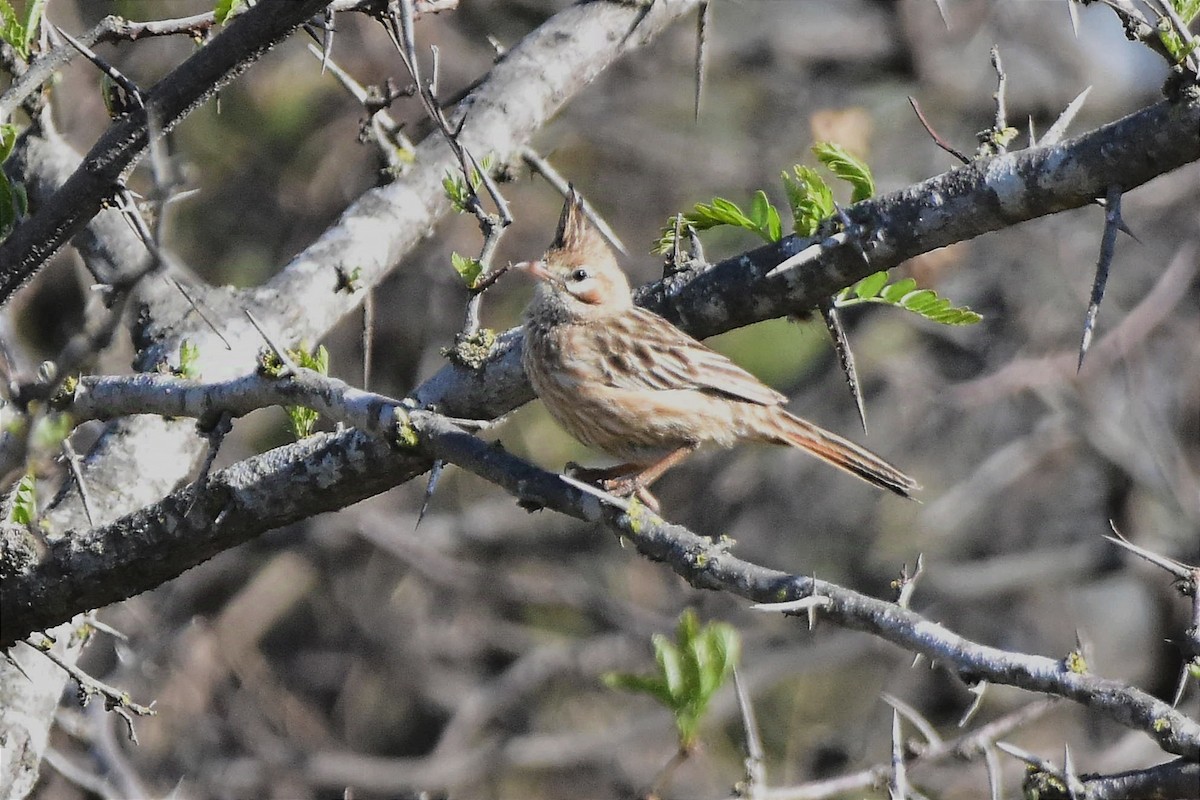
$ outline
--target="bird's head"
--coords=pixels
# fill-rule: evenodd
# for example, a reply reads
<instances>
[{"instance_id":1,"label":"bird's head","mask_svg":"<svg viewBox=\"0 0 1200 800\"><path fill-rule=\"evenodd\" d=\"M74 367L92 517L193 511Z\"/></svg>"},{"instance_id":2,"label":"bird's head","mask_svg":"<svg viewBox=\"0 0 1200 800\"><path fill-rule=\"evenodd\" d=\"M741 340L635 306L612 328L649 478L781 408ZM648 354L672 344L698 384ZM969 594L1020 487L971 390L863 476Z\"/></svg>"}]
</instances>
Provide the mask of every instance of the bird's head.
<instances>
[{"instance_id":1,"label":"bird's head","mask_svg":"<svg viewBox=\"0 0 1200 800\"><path fill-rule=\"evenodd\" d=\"M624 311L633 305L631 289L611 250L584 213L581 200L573 189L563 208L555 240L551 247L541 259L514 265L519 269L537 278L539 284L526 314L532 319L543 319L549 316L555 321L588 321Z\"/></svg>"}]
</instances>

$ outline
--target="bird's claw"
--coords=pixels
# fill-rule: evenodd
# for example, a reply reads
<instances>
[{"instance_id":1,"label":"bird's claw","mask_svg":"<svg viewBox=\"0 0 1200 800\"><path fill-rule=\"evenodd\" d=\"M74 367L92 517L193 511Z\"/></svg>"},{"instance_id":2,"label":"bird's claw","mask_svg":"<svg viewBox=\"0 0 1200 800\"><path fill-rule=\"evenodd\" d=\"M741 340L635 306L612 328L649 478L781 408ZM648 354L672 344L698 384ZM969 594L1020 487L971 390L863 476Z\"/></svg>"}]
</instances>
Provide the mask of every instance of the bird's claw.
<instances>
[{"instance_id":1,"label":"bird's claw","mask_svg":"<svg viewBox=\"0 0 1200 800\"><path fill-rule=\"evenodd\" d=\"M605 491L616 497L635 497L654 512L658 513L660 509L658 500L641 481L638 476L633 476L606 480L599 482Z\"/></svg>"}]
</instances>

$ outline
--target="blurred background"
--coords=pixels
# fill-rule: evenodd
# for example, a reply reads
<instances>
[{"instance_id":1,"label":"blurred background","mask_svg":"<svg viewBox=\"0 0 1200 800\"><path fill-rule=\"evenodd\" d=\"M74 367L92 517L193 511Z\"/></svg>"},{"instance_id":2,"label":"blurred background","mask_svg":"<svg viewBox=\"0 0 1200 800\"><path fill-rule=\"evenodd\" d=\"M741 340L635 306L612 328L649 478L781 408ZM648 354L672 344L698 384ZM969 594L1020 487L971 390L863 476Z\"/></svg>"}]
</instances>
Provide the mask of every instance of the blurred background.
<instances>
[{"instance_id":1,"label":"blurred background","mask_svg":"<svg viewBox=\"0 0 1200 800\"><path fill-rule=\"evenodd\" d=\"M974 696L960 679L866 635L749 612L741 599L697 591L596 528L546 512L528 514L496 486L450 468L417 529L423 482L265 536L100 615L130 640L97 637L82 665L159 712L136 723L140 746L125 741L121 722L65 701L39 798L92 798L71 773L105 774L114 797L259 798L530 797L629 797L644 792L677 749L670 715L646 698L612 692L599 681L605 671L650 669L650 634L671 631L684 607L736 625L744 641L742 672L758 714L771 787L834 777L887 761L891 741L886 692L909 702L950 738ZM664 515L705 535L734 537L740 557L891 598L890 582L924 553L914 608L970 638L998 647L1060 658L1082 641L1091 669L1171 700L1182 662L1172 641L1187 625L1188 604L1159 572L1108 545L1109 520L1141 546L1194 563L1200 558L1200 166L1193 164L1124 196L1122 212L1141 243L1121 235L1089 362L1076 375L1075 359L1104 220L1096 206L1058 215L930 253L897 271L985 315L980 325L947 329L896 309L854 308L844 314L865 392L870 435L863 433L822 324L770 321L710 341L793 399L791 410L880 452L925 485L919 504L884 495L795 451L751 447L696 457L658 484ZM1094 87L1072 131L1080 133L1157 101L1166 70L1158 58L1127 40L1104 7L1080 8L1076 36L1065 3L979 0L948 1L949 30L931 0L714 2L701 118L693 122L695 24L683 24L607 71L539 135L535 147L587 196L631 249L626 266L637 285L662 275L650 248L670 215L718 195L745 204L759 187L784 206L778 173L811 158L814 140L836 140L868 161L883 193L953 167L921 127L905 98L912 94L940 135L968 154L993 120L991 46L998 43L1007 73L1010 125L1044 131L1078 92ZM198 194L176 206L168 245L201 281L253 287L317 237L359 193L385 179L379 153L357 140L364 113L295 36L178 127L171 144ZM372 389L401 397L438 368L461 323L466 296L449 253L476 255L481 242L474 219L452 217L377 290ZM498 44L509 48L566 2L478 0L418 22L418 45L440 47L442 96L449 97L486 73ZM1079 772L1128 770L1167 760L1149 739L1065 703L1008 738L1025 749L1059 760L1066 742ZM53 356L79 326L90 280L67 250L3 311L31 363ZM704 729L703 747L676 772L664 797L724 798L742 776L743 732L731 688L723 691ZM503 189L516 215L497 262L538 256L551 239L562 199L544 180L518 168ZM383 32L360 15L339 14L332 58L364 85L408 78ZM83 152L108 124L93 67L75 58L53 90L58 127ZM545 467L601 462L562 433L534 402L490 435ZM110 12L141 20L209 11L208 0L53 0L46 13L68 32L84 31ZM194 45L178 36L98 49L144 87L188 55ZM979 760L913 767L911 781L933 798L983 797L988 774ZM221 451L218 467L289 440L283 413L272 409L240 421ZM350 318L326 340L337 377L362 383L361 318ZM485 324L501 330L518 324L530 288L514 278L486 294ZM975 719L982 723L1037 699L1019 690L991 687ZM704 240L712 261L756 245L753 236L715 232ZM417 101L401 99L390 110L415 138L429 129ZM128 372L131 346L122 340L92 370ZM1005 797L1017 797L1024 766L1002 755ZM1197 713L1195 685L1182 704Z\"/></svg>"}]
</instances>

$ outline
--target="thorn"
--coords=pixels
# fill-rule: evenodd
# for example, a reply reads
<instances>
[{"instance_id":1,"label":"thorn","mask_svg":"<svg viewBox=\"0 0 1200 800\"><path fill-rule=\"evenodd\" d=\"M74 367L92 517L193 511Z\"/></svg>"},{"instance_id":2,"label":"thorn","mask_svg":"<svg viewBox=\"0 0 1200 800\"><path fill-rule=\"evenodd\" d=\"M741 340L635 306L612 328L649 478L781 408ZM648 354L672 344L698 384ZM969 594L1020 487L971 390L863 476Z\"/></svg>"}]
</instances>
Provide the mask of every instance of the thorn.
<instances>
[{"instance_id":1,"label":"thorn","mask_svg":"<svg viewBox=\"0 0 1200 800\"><path fill-rule=\"evenodd\" d=\"M1120 208L1121 190L1118 185L1114 184L1108 187L1105 200L1105 223L1091 296L1085 318L1077 366L1077 374L1082 368L1083 362L1093 337L1095 324L1115 252L1115 240L1121 217Z\"/></svg>"},{"instance_id":2,"label":"thorn","mask_svg":"<svg viewBox=\"0 0 1200 800\"><path fill-rule=\"evenodd\" d=\"M821 303L820 310L827 329L831 337L846 383L855 402L856 409L865 434L868 432L865 414L865 406L858 379L854 357L845 330L836 309L831 299Z\"/></svg>"},{"instance_id":3,"label":"thorn","mask_svg":"<svg viewBox=\"0 0 1200 800\"><path fill-rule=\"evenodd\" d=\"M1093 88L1089 85L1072 100L1038 142L1039 145L1051 145L1059 143L1065 135L1067 129L1079 112Z\"/></svg>"},{"instance_id":4,"label":"thorn","mask_svg":"<svg viewBox=\"0 0 1200 800\"><path fill-rule=\"evenodd\" d=\"M708 0L702 0L699 7L697 22L697 46L695 62L694 118L694 122L698 122L700 114L702 92L704 85L704 69L707 58L707 30L711 20L713 3Z\"/></svg>"},{"instance_id":5,"label":"thorn","mask_svg":"<svg viewBox=\"0 0 1200 800\"><path fill-rule=\"evenodd\" d=\"M975 696L971 704L964 713L958 724L960 727L964 727L975 715L981 706L988 685L988 681L981 681L978 683L969 687L969 691Z\"/></svg>"},{"instance_id":6,"label":"thorn","mask_svg":"<svg viewBox=\"0 0 1200 800\"><path fill-rule=\"evenodd\" d=\"M418 518L414 526L414 532L418 529L427 512L431 500L436 490L437 485L444 470L445 462L439 459L433 462L425 490L422 505L419 512Z\"/></svg>"}]
</instances>

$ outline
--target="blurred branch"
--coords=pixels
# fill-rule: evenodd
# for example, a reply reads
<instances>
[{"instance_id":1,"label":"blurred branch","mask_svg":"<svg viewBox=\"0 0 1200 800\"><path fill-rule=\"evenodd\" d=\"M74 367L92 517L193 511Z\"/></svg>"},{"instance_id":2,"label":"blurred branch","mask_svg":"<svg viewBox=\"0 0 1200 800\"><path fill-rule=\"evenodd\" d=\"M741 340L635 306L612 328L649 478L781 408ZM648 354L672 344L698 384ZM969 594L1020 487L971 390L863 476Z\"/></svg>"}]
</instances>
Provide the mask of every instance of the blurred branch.
<instances>
[{"instance_id":1,"label":"blurred branch","mask_svg":"<svg viewBox=\"0 0 1200 800\"><path fill-rule=\"evenodd\" d=\"M1046 699L1031 703L951 740L942 740L914 746L910 743L906 751L906 763L913 767L941 762L951 759L969 760L981 757L992 747L997 739L1041 717L1056 705L1056 700ZM855 792L884 786L892 769L891 762L882 762L871 767L841 776L794 786L771 789L766 796L766 800L824 800Z\"/></svg>"},{"instance_id":2,"label":"blurred branch","mask_svg":"<svg viewBox=\"0 0 1200 800\"><path fill-rule=\"evenodd\" d=\"M293 3L260 3L239 17L228 29L165 76L145 95L146 113L132 113L119 117L99 139L76 171L60 188L0 244L0 303L4 302L45 264L48 258L79 231L100 211L105 201L112 197L124 173L140 156L148 141L149 115L158 120L161 134L169 132L186 114L233 79L239 73L326 4L329 0L299 0Z\"/></svg>"}]
</instances>

